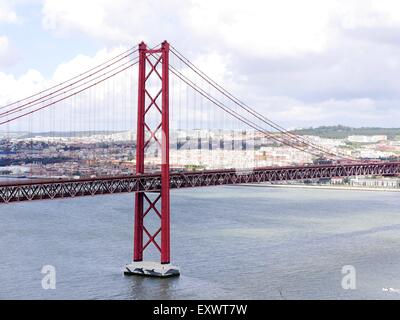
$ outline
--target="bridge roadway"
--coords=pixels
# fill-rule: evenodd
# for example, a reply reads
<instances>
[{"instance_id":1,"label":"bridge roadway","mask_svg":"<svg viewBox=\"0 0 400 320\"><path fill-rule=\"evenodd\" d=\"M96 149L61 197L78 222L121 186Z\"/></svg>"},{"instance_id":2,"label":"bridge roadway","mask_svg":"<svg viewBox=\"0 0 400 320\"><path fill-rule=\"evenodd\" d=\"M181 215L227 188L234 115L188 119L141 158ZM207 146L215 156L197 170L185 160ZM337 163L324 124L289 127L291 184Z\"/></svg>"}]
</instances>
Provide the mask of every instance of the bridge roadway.
<instances>
[{"instance_id":1,"label":"bridge roadway","mask_svg":"<svg viewBox=\"0 0 400 320\"><path fill-rule=\"evenodd\" d=\"M400 162L353 162L355 163L275 167L262 167L251 170L239 170L231 169L188 172L170 172L170 185L171 189L182 188L189 188L226 185L283 181L355 176L376 175L392 176L400 174ZM4 182L0 184L0 203L7 203L19 201L30 201L35 200L78 197L131 192L158 191L161 185L161 177L159 173L151 174L116 176L111 176L83 179L62 179L42 180L37 179L18 181Z\"/></svg>"}]
</instances>

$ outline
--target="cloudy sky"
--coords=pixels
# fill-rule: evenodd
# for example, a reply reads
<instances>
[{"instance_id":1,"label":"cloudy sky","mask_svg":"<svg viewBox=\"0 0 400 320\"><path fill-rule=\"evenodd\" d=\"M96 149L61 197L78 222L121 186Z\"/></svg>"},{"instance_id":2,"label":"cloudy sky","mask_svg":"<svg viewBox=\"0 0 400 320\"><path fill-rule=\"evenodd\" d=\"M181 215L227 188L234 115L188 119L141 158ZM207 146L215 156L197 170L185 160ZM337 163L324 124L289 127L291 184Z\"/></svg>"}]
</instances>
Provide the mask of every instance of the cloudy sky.
<instances>
[{"instance_id":1,"label":"cloudy sky","mask_svg":"<svg viewBox=\"0 0 400 320\"><path fill-rule=\"evenodd\" d=\"M339 124L355 126L373 126L400 127L400 2L395 0L346 0L338 1L324 0L237 1L231 0L112 0L0 0L0 104L33 92L47 84L62 81L90 65L143 40L154 45L166 39L214 78L239 97L273 120L289 128Z\"/></svg>"}]
</instances>

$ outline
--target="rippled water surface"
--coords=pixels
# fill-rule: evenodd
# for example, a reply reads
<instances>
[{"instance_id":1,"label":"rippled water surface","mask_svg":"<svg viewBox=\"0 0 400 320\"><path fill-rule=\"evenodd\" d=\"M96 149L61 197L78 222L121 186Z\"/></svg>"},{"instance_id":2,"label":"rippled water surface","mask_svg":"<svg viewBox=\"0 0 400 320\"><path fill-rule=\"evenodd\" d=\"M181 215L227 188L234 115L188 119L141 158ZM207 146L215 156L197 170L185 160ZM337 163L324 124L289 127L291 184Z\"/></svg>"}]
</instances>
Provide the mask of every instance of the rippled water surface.
<instances>
[{"instance_id":1,"label":"rippled water surface","mask_svg":"<svg viewBox=\"0 0 400 320\"><path fill-rule=\"evenodd\" d=\"M399 292L382 291L382 287L400 289L400 205L398 200L400 193L332 190L276 188L257 186L227 186L173 191L171 195L172 235L172 262L181 267L182 276L171 279L156 279L123 276L121 271L124 264L130 261L132 249L133 195L129 194L0 205L0 298L35 299L231 299L253 298L264 299L350 299L354 298L399 299ZM342 277L341 270L344 265L353 265L356 269L356 290L343 290L341 284ZM56 269L57 282L55 290L43 290L41 268L45 265L53 265ZM147 223L154 229L156 221L149 215ZM149 252L149 259L154 258L155 252Z\"/></svg>"}]
</instances>

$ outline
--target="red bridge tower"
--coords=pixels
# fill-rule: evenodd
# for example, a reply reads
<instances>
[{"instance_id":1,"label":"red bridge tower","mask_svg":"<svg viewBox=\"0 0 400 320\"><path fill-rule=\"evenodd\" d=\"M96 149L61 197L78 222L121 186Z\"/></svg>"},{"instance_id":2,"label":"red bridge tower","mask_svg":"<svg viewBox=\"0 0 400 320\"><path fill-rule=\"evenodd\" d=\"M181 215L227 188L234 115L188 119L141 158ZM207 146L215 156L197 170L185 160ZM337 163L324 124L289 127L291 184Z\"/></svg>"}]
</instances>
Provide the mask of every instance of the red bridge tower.
<instances>
[{"instance_id":1,"label":"red bridge tower","mask_svg":"<svg viewBox=\"0 0 400 320\"><path fill-rule=\"evenodd\" d=\"M161 181L160 192L156 193L136 192L135 198L134 245L133 262L125 266L125 274L133 274L164 277L179 275L179 269L170 264L170 199L169 144L169 43L165 40L158 49L149 49L144 42L139 44L139 57L138 98L136 157L136 174L145 174L145 150L153 140L161 149ZM156 262L143 261L144 250L150 245L154 245L161 254L160 263ZM152 234L145 225L144 218L150 214L155 214L160 220L160 227ZM150 110L158 114L159 123L151 124L147 117ZM152 83L153 90L149 90L149 80L155 78L159 87L155 91ZM161 245L156 239L161 238ZM147 239L144 243L144 234ZM161 142L159 138L161 132Z\"/></svg>"}]
</instances>

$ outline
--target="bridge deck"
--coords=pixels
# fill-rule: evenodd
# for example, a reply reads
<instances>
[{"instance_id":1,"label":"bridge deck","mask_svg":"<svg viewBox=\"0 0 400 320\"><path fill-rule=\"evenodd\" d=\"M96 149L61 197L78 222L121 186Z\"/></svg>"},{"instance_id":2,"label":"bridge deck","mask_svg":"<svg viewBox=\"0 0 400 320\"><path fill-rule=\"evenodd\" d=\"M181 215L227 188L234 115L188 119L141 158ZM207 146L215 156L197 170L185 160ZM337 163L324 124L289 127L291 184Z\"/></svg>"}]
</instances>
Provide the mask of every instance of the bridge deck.
<instances>
[{"instance_id":1,"label":"bridge deck","mask_svg":"<svg viewBox=\"0 0 400 320\"><path fill-rule=\"evenodd\" d=\"M188 188L225 185L283 181L341 177L375 175L400 175L400 162L361 162L359 163L298 166L255 168L251 170L237 170L233 169L170 173L170 188ZM28 180L7 182L0 184L0 203L6 203L18 201L28 201L45 199L70 198L81 196L93 196L103 194L151 191L159 191L161 184L161 176L157 174L141 174L143 175L113 176L84 179L76 179L40 180L36 179Z\"/></svg>"}]
</instances>

